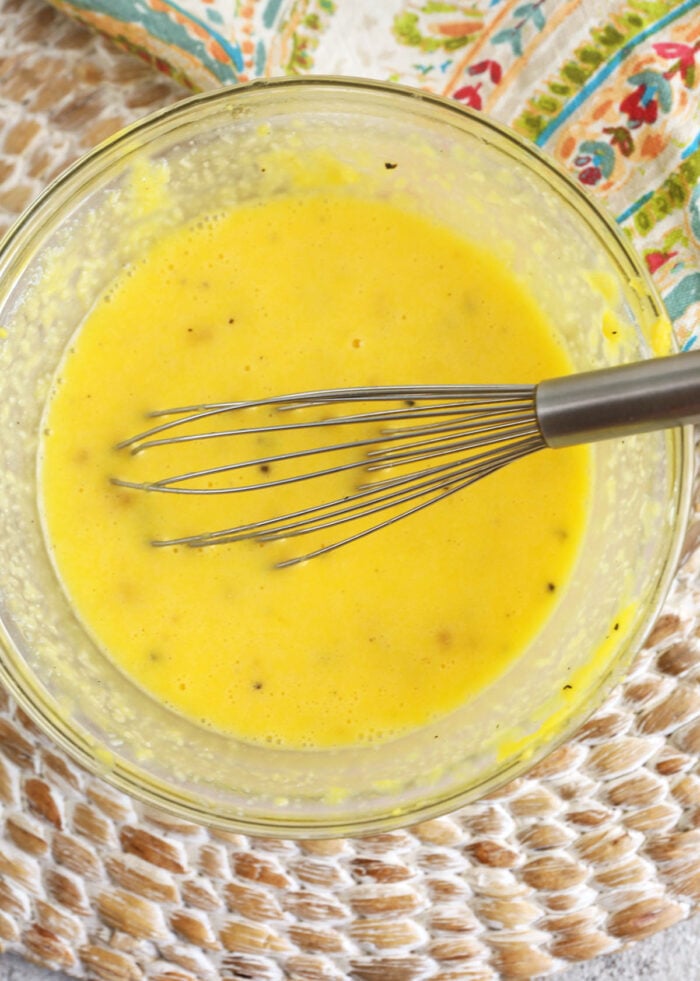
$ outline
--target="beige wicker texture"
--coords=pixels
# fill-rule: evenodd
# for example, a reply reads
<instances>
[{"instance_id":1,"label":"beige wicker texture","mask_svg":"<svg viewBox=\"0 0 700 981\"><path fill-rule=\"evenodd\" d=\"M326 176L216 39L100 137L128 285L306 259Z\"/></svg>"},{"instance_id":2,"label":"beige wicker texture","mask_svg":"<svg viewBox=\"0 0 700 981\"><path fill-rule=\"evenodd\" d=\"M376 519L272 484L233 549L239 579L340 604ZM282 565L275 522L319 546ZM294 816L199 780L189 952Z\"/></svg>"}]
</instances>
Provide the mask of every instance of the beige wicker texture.
<instances>
[{"instance_id":1,"label":"beige wicker texture","mask_svg":"<svg viewBox=\"0 0 700 981\"><path fill-rule=\"evenodd\" d=\"M368 981L489 981L545 975L656 932L689 915L700 901L700 494L698 490L681 566L670 599L631 675L580 733L531 772L482 802L417 827L364 839L305 843L254 839L211 831L151 813L77 768L49 744L8 697L0 693L0 947L75 975L107 981L191 981L195 979L364 979ZM123 124L182 95L175 85L35 0L0 0L0 229L69 161Z\"/></svg>"},{"instance_id":2,"label":"beige wicker texture","mask_svg":"<svg viewBox=\"0 0 700 981\"><path fill-rule=\"evenodd\" d=\"M182 88L133 56L121 52L109 41L98 38L39 0L0 0L0 234L44 186L80 155L128 123L156 109L181 99L185 93Z\"/></svg>"}]
</instances>

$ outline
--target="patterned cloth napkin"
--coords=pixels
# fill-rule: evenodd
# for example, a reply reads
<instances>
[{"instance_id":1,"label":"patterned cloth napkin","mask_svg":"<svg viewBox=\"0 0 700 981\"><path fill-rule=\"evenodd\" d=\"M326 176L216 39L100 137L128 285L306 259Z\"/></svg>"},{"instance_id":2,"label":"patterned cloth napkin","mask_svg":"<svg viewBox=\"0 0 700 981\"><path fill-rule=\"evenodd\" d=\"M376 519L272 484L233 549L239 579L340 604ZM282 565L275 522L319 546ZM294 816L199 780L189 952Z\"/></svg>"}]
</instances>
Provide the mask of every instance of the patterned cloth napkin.
<instances>
[{"instance_id":1,"label":"patterned cloth napkin","mask_svg":"<svg viewBox=\"0 0 700 981\"><path fill-rule=\"evenodd\" d=\"M111 37L191 89L204 90L261 77L308 73L352 75L388 80L430 90L484 112L532 139L596 196L604 200L645 261L662 294L681 346L686 350L700 343L700 0L405 0L52 0L55 6Z\"/></svg>"}]
</instances>

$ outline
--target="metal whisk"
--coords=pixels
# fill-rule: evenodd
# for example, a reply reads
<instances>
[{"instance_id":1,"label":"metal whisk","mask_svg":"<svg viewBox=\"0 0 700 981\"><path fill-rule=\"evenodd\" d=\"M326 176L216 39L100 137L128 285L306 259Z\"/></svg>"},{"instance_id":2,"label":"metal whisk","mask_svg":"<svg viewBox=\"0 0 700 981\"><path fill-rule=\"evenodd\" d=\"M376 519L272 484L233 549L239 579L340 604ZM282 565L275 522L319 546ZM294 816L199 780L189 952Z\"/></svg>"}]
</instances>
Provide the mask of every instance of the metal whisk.
<instances>
[{"instance_id":1,"label":"metal whisk","mask_svg":"<svg viewBox=\"0 0 700 981\"><path fill-rule=\"evenodd\" d=\"M557 378L525 386L397 386L321 390L250 401L205 404L155 411L150 416L171 418L117 445L135 455L159 446L248 435L267 439L271 435L339 427L351 433L347 439L241 460L141 483L113 477L115 485L144 491L193 495L224 494L268 490L345 471L390 472L386 477L366 480L345 496L272 517L220 530L154 542L156 546L187 545L199 547L252 539L268 541L338 528L360 520L361 529L278 565L287 566L329 552L387 526L457 492L510 463L543 448L557 448L657 430L674 425L700 422L700 351ZM288 421L191 432L185 428L205 420L257 408L291 413ZM264 473L284 462L319 458L321 463L286 476L227 486L200 486L231 472L255 469ZM374 427L376 431L353 439L352 429ZM362 406L362 412L348 412L348 406ZM341 414L318 418L336 408Z\"/></svg>"}]
</instances>

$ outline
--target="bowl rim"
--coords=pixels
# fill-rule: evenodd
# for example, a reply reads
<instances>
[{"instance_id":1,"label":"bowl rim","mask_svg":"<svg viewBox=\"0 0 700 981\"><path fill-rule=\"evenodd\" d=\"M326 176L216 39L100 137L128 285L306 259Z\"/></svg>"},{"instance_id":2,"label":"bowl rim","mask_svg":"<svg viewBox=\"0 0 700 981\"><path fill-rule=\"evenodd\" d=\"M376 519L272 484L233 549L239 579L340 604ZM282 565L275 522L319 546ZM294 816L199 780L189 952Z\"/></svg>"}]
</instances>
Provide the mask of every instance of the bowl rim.
<instances>
[{"instance_id":1,"label":"bowl rim","mask_svg":"<svg viewBox=\"0 0 700 981\"><path fill-rule=\"evenodd\" d=\"M214 813L185 791L178 794L173 784L164 784L127 763L118 759L109 764L100 755L100 743L86 732L66 726L61 716L56 714L28 669L24 678L12 673L0 655L0 680L42 732L86 770L134 798L183 818L211 826L261 836L313 838L374 833L437 817L485 795L534 766L541 759L572 738L578 727L595 712L628 668L665 602L681 553L689 514L693 483L693 426L684 426L671 432L669 472L674 476L673 501L676 518L654 592L655 602L648 606L623 644L613 655L591 694L568 716L562 729L531 751L518 752L493 769L484 780L448 795L426 796L416 805L390 811L385 809L328 821L265 816L264 809L248 808L245 814L231 808ZM490 132L520 155L534 159L601 240L612 238L626 261L643 284L648 299L660 314L665 307L641 259L606 208L598 202L549 155L510 128L451 99L405 86L356 77L317 75L263 79L190 96L135 121L81 156L39 194L0 240L0 283L9 275L25 250L61 211L71 196L81 193L83 174L95 175L105 168L138 138L188 114L194 108L236 101L252 91L307 89L369 93L376 92L436 107L470 119L480 129ZM4 625L0 623L0 650L15 647Z\"/></svg>"}]
</instances>

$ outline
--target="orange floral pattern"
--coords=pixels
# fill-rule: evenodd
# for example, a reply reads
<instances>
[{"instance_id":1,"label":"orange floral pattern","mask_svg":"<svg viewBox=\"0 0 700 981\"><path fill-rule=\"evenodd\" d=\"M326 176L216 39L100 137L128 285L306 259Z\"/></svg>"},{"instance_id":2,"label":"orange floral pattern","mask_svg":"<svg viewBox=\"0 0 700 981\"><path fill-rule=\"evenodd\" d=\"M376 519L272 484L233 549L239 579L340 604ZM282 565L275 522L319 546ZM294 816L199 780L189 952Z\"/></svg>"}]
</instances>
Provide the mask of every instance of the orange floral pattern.
<instances>
[{"instance_id":1,"label":"orange floral pattern","mask_svg":"<svg viewBox=\"0 0 700 981\"><path fill-rule=\"evenodd\" d=\"M205 89L259 77L295 73L351 74L391 80L432 91L489 114L532 138L592 193L604 200L640 251L664 295L682 346L700 344L696 324L700 310L700 137L700 0L615 0L603 5L592 0L406 0L380 4L371 0L140 0L54 0L55 5L106 33L192 88Z\"/></svg>"}]
</instances>

